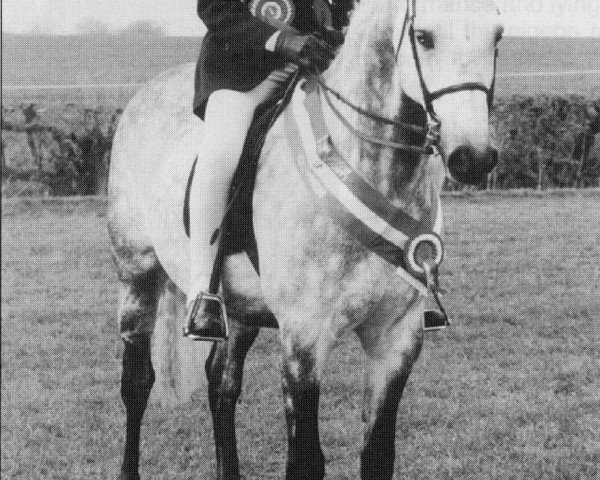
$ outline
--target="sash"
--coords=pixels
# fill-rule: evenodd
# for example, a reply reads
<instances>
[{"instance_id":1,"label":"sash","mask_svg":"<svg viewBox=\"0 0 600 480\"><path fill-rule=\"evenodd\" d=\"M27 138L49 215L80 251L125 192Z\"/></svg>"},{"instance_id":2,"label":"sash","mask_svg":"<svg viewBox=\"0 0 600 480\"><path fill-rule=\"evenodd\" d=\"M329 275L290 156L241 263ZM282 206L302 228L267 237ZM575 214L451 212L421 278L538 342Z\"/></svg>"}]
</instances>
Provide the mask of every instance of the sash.
<instances>
[{"instance_id":1,"label":"sash","mask_svg":"<svg viewBox=\"0 0 600 480\"><path fill-rule=\"evenodd\" d=\"M440 237L442 226L441 202L438 192L433 192L432 204L434 208L430 217L419 220L394 205L360 176L341 156L331 141L324 122L319 94L316 89L307 94L300 84L293 96L290 109L285 112L286 125L294 134L289 136L292 140L297 168L309 188L315 195L317 201L332 219L361 244L395 266L399 275L423 295L427 295L430 282L416 255L424 255L435 264L434 278L437 284L437 269L443 258L443 244ZM424 245L431 247L432 252L419 252Z\"/></svg>"}]
</instances>

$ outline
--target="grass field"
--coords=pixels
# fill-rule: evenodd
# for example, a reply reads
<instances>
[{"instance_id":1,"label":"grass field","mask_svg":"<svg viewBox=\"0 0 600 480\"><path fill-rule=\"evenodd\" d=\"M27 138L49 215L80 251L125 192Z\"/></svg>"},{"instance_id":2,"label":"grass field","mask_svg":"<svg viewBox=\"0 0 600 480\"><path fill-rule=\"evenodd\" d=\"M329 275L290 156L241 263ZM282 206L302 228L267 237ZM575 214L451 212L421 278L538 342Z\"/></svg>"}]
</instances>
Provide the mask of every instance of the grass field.
<instances>
[{"instance_id":1,"label":"grass field","mask_svg":"<svg viewBox=\"0 0 600 480\"><path fill-rule=\"evenodd\" d=\"M600 461L600 235L599 190L548 195L445 197L447 255L442 282L449 292L445 303L456 323L451 330L429 335L401 403L397 432L397 479L598 479ZM104 199L7 200L2 207L2 479L114 479L124 441L124 410L119 400L116 318L116 278L109 258ZM242 398L237 412L241 465L246 479L278 479L283 477L286 443L278 370L276 331L264 331L250 353ZM210 478L214 466L211 428L204 391L190 404L173 409L149 407L143 429L142 475L144 479L181 479ZM335 351L326 375L321 405L321 435L329 479L356 479L361 441L361 353L356 341L349 337Z\"/></svg>"},{"instance_id":2,"label":"grass field","mask_svg":"<svg viewBox=\"0 0 600 480\"><path fill-rule=\"evenodd\" d=\"M135 83L145 82L164 70L176 65L196 60L199 49L199 37L161 37L137 38L108 37L104 38L82 37L46 37L2 35L3 85L41 85ZM543 38L507 37L502 42L498 67L498 74L530 72L556 72L590 70L600 70L600 38ZM597 75L584 74L577 75L524 78L498 78L497 96L547 94L579 94L594 98L600 97L600 82ZM136 87L117 88L50 90L3 90L3 100L8 103L33 102L41 105L72 102L94 105L124 106L135 92Z\"/></svg>"}]
</instances>

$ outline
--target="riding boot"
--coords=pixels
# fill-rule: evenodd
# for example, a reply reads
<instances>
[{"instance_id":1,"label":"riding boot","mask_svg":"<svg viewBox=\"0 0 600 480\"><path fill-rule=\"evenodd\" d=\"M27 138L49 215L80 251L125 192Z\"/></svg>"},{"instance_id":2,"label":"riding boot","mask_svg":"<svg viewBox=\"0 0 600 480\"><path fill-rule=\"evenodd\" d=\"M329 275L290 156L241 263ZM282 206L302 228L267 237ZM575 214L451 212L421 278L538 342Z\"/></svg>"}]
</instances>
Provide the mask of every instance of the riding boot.
<instances>
[{"instance_id":1,"label":"riding boot","mask_svg":"<svg viewBox=\"0 0 600 480\"><path fill-rule=\"evenodd\" d=\"M188 294L188 313L184 330L184 335L197 340L209 340L216 341L226 339L228 331L226 314L223 298L214 292L208 292L211 277L217 253L218 242L211 243L212 235L221 225L225 212L229 189L242 152L245 140L253 118L256 107L269 99L280 89L285 86L287 81L297 70L296 65L288 65L285 69L273 71L269 77L253 89L247 92L228 90L217 90L210 95L206 107L197 163L190 191L190 232L191 282Z\"/></svg>"}]
</instances>

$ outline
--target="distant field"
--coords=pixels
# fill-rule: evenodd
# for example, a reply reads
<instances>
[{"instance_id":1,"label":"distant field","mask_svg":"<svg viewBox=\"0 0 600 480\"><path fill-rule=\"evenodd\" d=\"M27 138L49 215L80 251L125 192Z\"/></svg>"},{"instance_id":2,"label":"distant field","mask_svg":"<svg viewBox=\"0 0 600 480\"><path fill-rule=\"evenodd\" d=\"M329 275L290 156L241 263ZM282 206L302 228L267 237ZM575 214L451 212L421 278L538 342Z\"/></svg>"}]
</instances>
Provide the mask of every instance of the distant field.
<instances>
[{"instance_id":1,"label":"distant field","mask_svg":"<svg viewBox=\"0 0 600 480\"><path fill-rule=\"evenodd\" d=\"M189 37L163 37L125 40L119 37L90 39L86 37L35 37L4 35L2 48L3 66L3 85L40 85L134 83L145 82L163 70L179 64L195 60L199 49L199 38ZM498 67L498 74L524 72L556 72L590 70L600 70L600 38L539 38L509 37L503 40ZM596 98L600 96L600 78L596 74L523 78L499 78L497 92L498 96L509 96L517 93L525 95L542 93L551 94L576 93ZM82 89L50 91L3 91L3 99L8 102L32 101L40 104L70 101L101 105L124 105L136 89L126 87L119 89Z\"/></svg>"},{"instance_id":2,"label":"distant field","mask_svg":"<svg viewBox=\"0 0 600 480\"><path fill-rule=\"evenodd\" d=\"M447 252L442 281L448 292L445 303L456 325L450 330L427 336L422 355L410 378L398 417L396 478L448 480L588 480L600 478L600 426L600 222L598 190L545 195L449 197L444 198ZM124 439L124 410L119 398L116 350L116 279L108 252L104 199L6 201L2 213L2 478L18 480L43 479L115 479ZM285 430L278 372L276 332L264 331L250 353L237 420L241 467L247 480L282 479L285 459ZM205 393L200 391L195 402L172 410L150 407L143 425L142 479L183 480L211 478L214 467L213 441ZM361 411L362 360L358 343L351 337L335 350L326 375L321 405L321 439L327 462L328 480L356 480L362 434Z\"/></svg>"}]
</instances>

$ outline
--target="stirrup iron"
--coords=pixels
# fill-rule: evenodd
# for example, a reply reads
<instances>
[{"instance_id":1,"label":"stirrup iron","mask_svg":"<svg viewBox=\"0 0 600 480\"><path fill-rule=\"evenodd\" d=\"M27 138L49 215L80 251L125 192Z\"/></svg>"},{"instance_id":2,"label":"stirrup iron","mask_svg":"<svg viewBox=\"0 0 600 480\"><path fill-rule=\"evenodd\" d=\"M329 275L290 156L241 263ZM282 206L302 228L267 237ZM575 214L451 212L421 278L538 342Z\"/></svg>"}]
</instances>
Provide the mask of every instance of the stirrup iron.
<instances>
[{"instance_id":1,"label":"stirrup iron","mask_svg":"<svg viewBox=\"0 0 600 480\"><path fill-rule=\"evenodd\" d=\"M222 295L204 292L201 293L194 302L192 307L193 311L188 315L189 319L187 325L183 327L183 336L195 341L226 341L229 337L229 324L224 300ZM224 328L224 338L219 337L205 336L194 333L195 323L194 321L202 301L215 302L218 304L220 319Z\"/></svg>"},{"instance_id":2,"label":"stirrup iron","mask_svg":"<svg viewBox=\"0 0 600 480\"><path fill-rule=\"evenodd\" d=\"M428 262L424 262L423 267L425 271L427 286L428 290L433 297L437 305L438 309L431 309L425 310L423 318L423 332L443 330L452 324L451 323L443 306L439 297L439 292L441 292L437 284L437 278L432 270L431 266Z\"/></svg>"}]
</instances>

